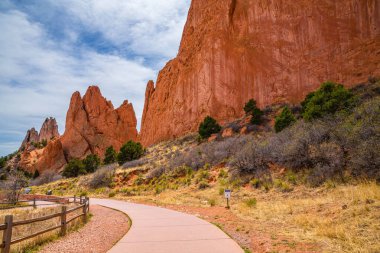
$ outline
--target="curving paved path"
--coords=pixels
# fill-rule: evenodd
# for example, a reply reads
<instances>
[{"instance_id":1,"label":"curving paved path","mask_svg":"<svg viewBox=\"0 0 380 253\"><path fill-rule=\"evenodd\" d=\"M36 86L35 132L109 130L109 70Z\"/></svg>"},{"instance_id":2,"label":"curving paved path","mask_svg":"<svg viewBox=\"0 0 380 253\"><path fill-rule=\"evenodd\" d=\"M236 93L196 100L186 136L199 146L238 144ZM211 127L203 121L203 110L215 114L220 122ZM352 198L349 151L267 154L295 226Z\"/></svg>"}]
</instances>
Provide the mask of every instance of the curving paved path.
<instances>
[{"instance_id":1,"label":"curving paved path","mask_svg":"<svg viewBox=\"0 0 380 253\"><path fill-rule=\"evenodd\" d=\"M167 209L156 207L130 203L122 201L103 199L97 199L91 198L90 203L104 206L119 210L127 214L132 219L132 225L128 233L108 252L113 253L179 253L243 253L243 251L236 242L215 226L205 221L194 216Z\"/></svg>"}]
</instances>

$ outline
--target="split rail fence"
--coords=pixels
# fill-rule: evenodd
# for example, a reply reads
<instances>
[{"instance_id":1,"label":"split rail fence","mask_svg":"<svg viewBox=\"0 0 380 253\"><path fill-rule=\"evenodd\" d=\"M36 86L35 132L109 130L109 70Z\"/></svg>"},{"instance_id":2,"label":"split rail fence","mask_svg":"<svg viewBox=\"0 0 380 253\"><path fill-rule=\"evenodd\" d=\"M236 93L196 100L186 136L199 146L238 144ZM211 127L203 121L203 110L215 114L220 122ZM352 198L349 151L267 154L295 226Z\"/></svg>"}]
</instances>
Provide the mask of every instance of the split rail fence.
<instances>
[{"instance_id":1,"label":"split rail fence","mask_svg":"<svg viewBox=\"0 0 380 253\"><path fill-rule=\"evenodd\" d=\"M66 235L67 229L67 225L78 218L82 217L84 223L86 223L90 205L89 198L87 197L81 198L83 197L78 198L75 196L68 199L68 203L74 203L79 205L69 209L64 204L61 208L61 212L52 214L45 216L32 219L25 220L19 221L13 221L13 215L6 215L4 223L0 225L0 231L3 231L3 235L2 242L0 245L1 253L9 253L12 245L38 236L60 228L60 236ZM46 221L60 216L60 225L54 226L38 232L33 234L22 237L13 239L12 236L12 229L16 227L21 226L27 225L38 222ZM81 212L73 217L68 220L67 215L76 211L81 209ZM34 206L36 206L36 201L39 201L35 199L33 200ZM70 202L70 199L73 199L73 202Z\"/></svg>"}]
</instances>

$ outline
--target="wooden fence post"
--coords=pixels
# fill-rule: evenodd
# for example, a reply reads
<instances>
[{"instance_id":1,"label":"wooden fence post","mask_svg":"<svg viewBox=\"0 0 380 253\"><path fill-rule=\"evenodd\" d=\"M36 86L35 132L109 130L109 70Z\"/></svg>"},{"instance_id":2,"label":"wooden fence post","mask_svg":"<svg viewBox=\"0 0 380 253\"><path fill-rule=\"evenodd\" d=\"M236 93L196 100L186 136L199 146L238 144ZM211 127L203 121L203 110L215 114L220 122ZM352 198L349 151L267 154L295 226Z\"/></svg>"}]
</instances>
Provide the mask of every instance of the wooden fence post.
<instances>
[{"instance_id":1,"label":"wooden fence post","mask_svg":"<svg viewBox=\"0 0 380 253\"><path fill-rule=\"evenodd\" d=\"M36 208L36 199L34 197L33 202L33 208Z\"/></svg>"},{"instance_id":2,"label":"wooden fence post","mask_svg":"<svg viewBox=\"0 0 380 253\"><path fill-rule=\"evenodd\" d=\"M13 215L6 215L5 218L6 229L5 230L3 233L3 247L1 252L4 253L9 253L10 251L11 242L12 236Z\"/></svg>"},{"instance_id":3,"label":"wooden fence post","mask_svg":"<svg viewBox=\"0 0 380 253\"><path fill-rule=\"evenodd\" d=\"M83 204L83 215L84 213L83 218L83 223L86 223L87 221L87 203L86 199L84 199Z\"/></svg>"},{"instance_id":4,"label":"wooden fence post","mask_svg":"<svg viewBox=\"0 0 380 253\"><path fill-rule=\"evenodd\" d=\"M86 200L87 202L87 208L88 206L87 211L89 214L90 210L90 203L89 198L88 196Z\"/></svg>"},{"instance_id":5,"label":"wooden fence post","mask_svg":"<svg viewBox=\"0 0 380 253\"><path fill-rule=\"evenodd\" d=\"M76 203L76 195L74 195L74 203Z\"/></svg>"},{"instance_id":6,"label":"wooden fence post","mask_svg":"<svg viewBox=\"0 0 380 253\"><path fill-rule=\"evenodd\" d=\"M80 196L80 206L82 203L82 196Z\"/></svg>"},{"instance_id":7,"label":"wooden fence post","mask_svg":"<svg viewBox=\"0 0 380 253\"><path fill-rule=\"evenodd\" d=\"M66 206L62 206L61 221L61 236L65 236L66 234L67 229L66 216L67 207Z\"/></svg>"}]
</instances>

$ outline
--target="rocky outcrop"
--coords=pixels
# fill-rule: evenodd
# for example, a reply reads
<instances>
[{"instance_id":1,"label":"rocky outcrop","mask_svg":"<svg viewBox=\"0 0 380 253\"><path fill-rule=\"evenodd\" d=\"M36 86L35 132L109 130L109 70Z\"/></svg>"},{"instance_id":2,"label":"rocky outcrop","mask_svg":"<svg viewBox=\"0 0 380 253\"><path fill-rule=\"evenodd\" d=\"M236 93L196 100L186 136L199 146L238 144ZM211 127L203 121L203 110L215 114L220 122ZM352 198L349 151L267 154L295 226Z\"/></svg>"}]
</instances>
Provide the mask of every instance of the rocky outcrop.
<instances>
[{"instance_id":1,"label":"rocky outcrop","mask_svg":"<svg viewBox=\"0 0 380 253\"><path fill-rule=\"evenodd\" d=\"M50 141L46 147L43 151L41 155L41 157L33 166L33 170L37 170L40 172L47 171L45 170L60 171L66 165L67 161L64 154L63 149L63 147L60 139L55 139L51 141Z\"/></svg>"},{"instance_id":2,"label":"rocky outcrop","mask_svg":"<svg viewBox=\"0 0 380 253\"><path fill-rule=\"evenodd\" d=\"M126 101L118 108L114 109L112 103L103 97L98 87L94 86L90 86L85 94L82 98L79 92L75 92L72 96L66 118L65 134L60 138L61 140L66 159L77 158L81 158L91 153L103 156L107 147L112 146L117 150L125 143L129 140L136 140L137 136L137 132L136 128L137 122L134 110L132 105Z\"/></svg>"},{"instance_id":3,"label":"rocky outcrop","mask_svg":"<svg viewBox=\"0 0 380 253\"><path fill-rule=\"evenodd\" d=\"M292 1L282 0L259 0L255 1L237 0L192 0L178 55L160 71L155 88L153 82L147 84L145 104L140 137L144 145L148 145L195 131L205 116L210 115L222 123L242 116L244 103L251 98L255 99L261 107L272 103L285 102L295 103L301 101L307 93L317 88L322 81L331 80L350 86L364 81L371 75L380 75L380 3L376 0L349 0L345 1L325 0L296 0Z\"/></svg>"},{"instance_id":4,"label":"rocky outcrop","mask_svg":"<svg viewBox=\"0 0 380 253\"><path fill-rule=\"evenodd\" d=\"M27 133L23 141L19 150L23 152L26 148L29 152L35 149L35 146L32 144L37 144L45 140L46 140L47 143L52 140L58 138L59 138L58 126L55 118L49 117L50 118L46 118L41 128L40 133L39 133L33 128L27 131Z\"/></svg>"},{"instance_id":5,"label":"rocky outcrop","mask_svg":"<svg viewBox=\"0 0 380 253\"><path fill-rule=\"evenodd\" d=\"M45 140L49 142L50 140L58 138L60 136L58 130L58 126L55 118L49 117L51 118L46 118L41 128L39 135L39 141Z\"/></svg>"},{"instance_id":6,"label":"rocky outcrop","mask_svg":"<svg viewBox=\"0 0 380 253\"><path fill-rule=\"evenodd\" d=\"M38 132L34 129L36 128L32 128L28 130L24 139L19 150L25 150L23 149L27 148L28 144L33 143L38 143L39 141L39 137Z\"/></svg>"}]
</instances>

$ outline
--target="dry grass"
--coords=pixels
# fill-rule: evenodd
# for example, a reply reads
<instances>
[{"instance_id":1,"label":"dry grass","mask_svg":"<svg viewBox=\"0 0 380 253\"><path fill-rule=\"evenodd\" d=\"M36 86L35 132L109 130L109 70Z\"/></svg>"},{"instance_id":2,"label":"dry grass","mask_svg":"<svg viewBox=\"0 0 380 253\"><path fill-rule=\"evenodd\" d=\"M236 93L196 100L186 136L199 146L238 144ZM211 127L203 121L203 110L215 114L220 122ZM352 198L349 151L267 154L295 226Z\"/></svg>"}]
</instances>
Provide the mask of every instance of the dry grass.
<instances>
[{"instance_id":1,"label":"dry grass","mask_svg":"<svg viewBox=\"0 0 380 253\"><path fill-rule=\"evenodd\" d=\"M210 187L200 191L197 181L202 171L194 172L191 176L187 175L181 178L167 178L154 184L150 183L136 184L137 180L145 177L146 173L152 169L168 163L172 154L177 150L182 151L195 143L191 142L175 143L161 143L149 149L147 157L150 161L140 167L124 169L118 167L113 186L90 190L85 185L91 175L84 176L76 179L65 179L46 185L32 188L35 193L43 193L48 189L53 189L54 194L63 195L71 195L85 193L91 196L107 197L111 196L120 199L126 199L137 202L152 203L156 205L174 205L181 207L203 208L213 210L225 206L226 202L222 193L225 188L233 188L230 211L244 224L248 224L246 230L255 231L260 234L267 234L273 246L284 238L290 238L291 241L305 245L318 245L318 251L329 252L380 252L380 186L373 182L352 183L345 185L336 185L330 182L317 188L312 188L304 186L297 181L298 185L293 185L291 181L283 178L279 181L289 185L289 189L283 190L283 184L278 184L266 191L247 186L239 187L218 174L222 168L208 168L210 176L207 180ZM249 234L253 241L261 242L257 234ZM184 184L184 179L190 179L190 184ZM157 186L166 188L157 192ZM257 199L255 204L249 204L253 199ZM236 231L241 232L240 226ZM290 242L290 251L292 246Z\"/></svg>"},{"instance_id":2,"label":"dry grass","mask_svg":"<svg viewBox=\"0 0 380 253\"><path fill-rule=\"evenodd\" d=\"M56 206L52 207L39 207L35 209L31 208L18 208L4 211L0 211L0 223L3 223L6 215L14 215L13 220L16 221L31 219L40 217L55 213L61 212L61 206ZM11 252L33 252L37 249L39 245L57 238L60 231L61 230L57 229L52 231L22 242L15 244L11 246ZM61 224L60 217L59 217L44 221L21 226L14 227L12 233L12 240L18 238L26 236L46 229L56 226ZM76 228L82 221L78 219L70 223L68 228L71 229ZM79 213L81 211L79 210L71 213L69 217L71 217ZM2 239L2 230L0 233ZM68 206L69 208L73 206Z\"/></svg>"}]
</instances>

